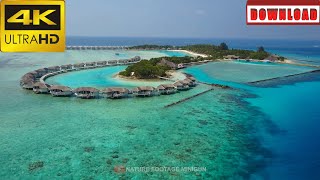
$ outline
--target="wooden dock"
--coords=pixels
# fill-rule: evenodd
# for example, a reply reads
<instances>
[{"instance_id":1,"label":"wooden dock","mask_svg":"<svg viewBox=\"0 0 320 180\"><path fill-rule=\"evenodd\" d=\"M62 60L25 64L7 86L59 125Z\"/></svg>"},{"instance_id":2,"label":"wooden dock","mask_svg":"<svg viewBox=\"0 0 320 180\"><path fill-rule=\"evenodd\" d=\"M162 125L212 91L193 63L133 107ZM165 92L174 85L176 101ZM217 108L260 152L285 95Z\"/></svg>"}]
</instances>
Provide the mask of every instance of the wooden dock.
<instances>
[{"instance_id":1,"label":"wooden dock","mask_svg":"<svg viewBox=\"0 0 320 180\"><path fill-rule=\"evenodd\" d=\"M209 92L215 89L213 88L210 89L205 91L194 95L184 99L178 101L165 106L164 108L168 108L179 104L187 101L196 97L200 96Z\"/></svg>"},{"instance_id":2,"label":"wooden dock","mask_svg":"<svg viewBox=\"0 0 320 180\"><path fill-rule=\"evenodd\" d=\"M298 76L310 74L315 73L320 73L320 72L319 68L318 70L308 71L310 72L305 72L297 74L290 75L279 77L272 78L263 80L256 81L246 83L249 84L253 85L261 83L275 80L287 78Z\"/></svg>"}]
</instances>

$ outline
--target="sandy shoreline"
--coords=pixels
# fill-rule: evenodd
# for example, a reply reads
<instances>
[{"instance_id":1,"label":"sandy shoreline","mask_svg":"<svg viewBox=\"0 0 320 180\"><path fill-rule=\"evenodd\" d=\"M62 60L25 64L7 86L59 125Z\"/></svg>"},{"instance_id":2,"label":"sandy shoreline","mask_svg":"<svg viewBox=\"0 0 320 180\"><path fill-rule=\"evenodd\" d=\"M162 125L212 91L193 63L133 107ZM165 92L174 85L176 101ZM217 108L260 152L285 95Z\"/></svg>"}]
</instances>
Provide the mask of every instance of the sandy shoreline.
<instances>
[{"instance_id":1,"label":"sandy shoreline","mask_svg":"<svg viewBox=\"0 0 320 180\"><path fill-rule=\"evenodd\" d=\"M196 53L191 51L183 50L168 50L171 51L176 52L180 52L192 55L193 56L197 56L195 57L199 56L204 58L208 57L208 55Z\"/></svg>"},{"instance_id":2,"label":"sandy shoreline","mask_svg":"<svg viewBox=\"0 0 320 180\"><path fill-rule=\"evenodd\" d=\"M141 79L131 78L119 75L119 73L116 74L112 76L112 78L118 81L133 82L140 83L147 82L154 83L152 82L158 83L162 83L160 82L166 83L182 80L184 80L186 77L187 76L183 73L179 71L169 71L168 73L170 77L169 80L153 79Z\"/></svg>"}]
</instances>

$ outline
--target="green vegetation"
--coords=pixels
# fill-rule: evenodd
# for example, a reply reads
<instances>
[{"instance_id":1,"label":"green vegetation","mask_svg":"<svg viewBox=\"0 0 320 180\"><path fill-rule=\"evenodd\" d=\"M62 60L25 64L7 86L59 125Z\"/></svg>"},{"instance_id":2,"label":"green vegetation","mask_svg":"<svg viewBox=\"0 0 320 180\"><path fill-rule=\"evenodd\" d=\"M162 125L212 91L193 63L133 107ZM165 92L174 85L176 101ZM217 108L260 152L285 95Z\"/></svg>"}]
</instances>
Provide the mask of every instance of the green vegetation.
<instances>
[{"instance_id":1,"label":"green vegetation","mask_svg":"<svg viewBox=\"0 0 320 180\"><path fill-rule=\"evenodd\" d=\"M161 60L165 60L176 64L196 62L206 60L212 60L223 59L225 56L230 55L239 56L240 59L254 59L263 60L269 58L281 60L286 59L283 57L273 56L272 54L265 51L264 47L258 47L256 51L250 50L230 49L226 43L222 43L218 46L205 44L185 46L181 47L168 46L148 45L134 46L129 48L132 49L182 49L190 51L201 54L205 54L210 56L206 58L200 57L188 57L190 56L182 57L167 57L153 58L149 60L142 60L141 62L128 66L125 71L124 71L119 74L127 77L131 76L134 71L134 77L141 79L149 79L156 78L159 76L166 76L166 71L171 69L166 63L160 64Z\"/></svg>"},{"instance_id":2,"label":"green vegetation","mask_svg":"<svg viewBox=\"0 0 320 180\"><path fill-rule=\"evenodd\" d=\"M120 71L120 75L130 77L132 72L134 72L134 76L139 79L151 79L156 78L159 76L166 76L166 71L170 70L170 67L161 65L154 64L153 62L147 60L143 60L135 64L128 66L125 71L121 72Z\"/></svg>"},{"instance_id":3,"label":"green vegetation","mask_svg":"<svg viewBox=\"0 0 320 180\"><path fill-rule=\"evenodd\" d=\"M221 51L222 50L229 50L229 48L226 43L221 43L219 47Z\"/></svg>"},{"instance_id":4,"label":"green vegetation","mask_svg":"<svg viewBox=\"0 0 320 180\"><path fill-rule=\"evenodd\" d=\"M203 60L203 58L199 57L194 58L196 57L184 56L186 57L166 57L154 58L150 59L150 63L151 61L154 65L158 63L163 59L167 60L168 61L172 62L176 64L186 63L197 62Z\"/></svg>"},{"instance_id":5,"label":"green vegetation","mask_svg":"<svg viewBox=\"0 0 320 180\"><path fill-rule=\"evenodd\" d=\"M120 75L128 77L130 77L132 72L134 72L134 76L139 79L151 79L156 78L159 76L166 76L166 71L171 70L171 67L170 67L166 65L159 64L161 60L165 59L166 60L172 62L176 64L184 63L197 62L203 60L203 58L199 57L196 58L188 56L184 56L186 57L167 57L153 58L149 60L142 60L141 62L128 66L125 71L121 72L120 71Z\"/></svg>"},{"instance_id":6,"label":"green vegetation","mask_svg":"<svg viewBox=\"0 0 320 180\"><path fill-rule=\"evenodd\" d=\"M183 49L202 54L206 54L211 56L207 59L222 59L224 56L231 55L239 56L241 60L242 59L257 59L262 60L266 58L271 55L271 54L265 51L263 47L259 47L257 51L247 50L233 49L229 49L226 43L221 43L219 46L202 44L204 45L193 45L182 47Z\"/></svg>"}]
</instances>

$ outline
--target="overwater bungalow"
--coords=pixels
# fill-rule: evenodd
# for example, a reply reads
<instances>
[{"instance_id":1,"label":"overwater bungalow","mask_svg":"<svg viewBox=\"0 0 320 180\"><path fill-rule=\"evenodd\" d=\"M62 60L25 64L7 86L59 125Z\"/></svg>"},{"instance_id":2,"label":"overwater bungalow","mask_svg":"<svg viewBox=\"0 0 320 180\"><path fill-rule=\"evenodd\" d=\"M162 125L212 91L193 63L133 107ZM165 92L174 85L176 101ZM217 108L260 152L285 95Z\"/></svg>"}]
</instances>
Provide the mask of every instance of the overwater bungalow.
<instances>
[{"instance_id":1,"label":"overwater bungalow","mask_svg":"<svg viewBox=\"0 0 320 180\"><path fill-rule=\"evenodd\" d=\"M107 61L99 61L98 63L97 61L97 66L106 66L107 65Z\"/></svg>"},{"instance_id":2,"label":"overwater bungalow","mask_svg":"<svg viewBox=\"0 0 320 180\"><path fill-rule=\"evenodd\" d=\"M46 68L48 69L48 73L52 73L57 72L61 70L60 67L61 66L54 66Z\"/></svg>"},{"instance_id":3,"label":"overwater bungalow","mask_svg":"<svg viewBox=\"0 0 320 180\"><path fill-rule=\"evenodd\" d=\"M33 92L37 93L35 94L40 94L49 93L49 90L47 85L43 83L39 82L35 82L37 83L34 83L33 88Z\"/></svg>"},{"instance_id":4,"label":"overwater bungalow","mask_svg":"<svg viewBox=\"0 0 320 180\"><path fill-rule=\"evenodd\" d=\"M143 97L148 97L153 96L157 94L157 89L153 87L149 86L143 86L139 87L132 89L132 93L136 96Z\"/></svg>"},{"instance_id":5,"label":"overwater bungalow","mask_svg":"<svg viewBox=\"0 0 320 180\"><path fill-rule=\"evenodd\" d=\"M113 65L115 65L119 62L116 60L110 60L112 61L108 61L108 64Z\"/></svg>"},{"instance_id":6,"label":"overwater bungalow","mask_svg":"<svg viewBox=\"0 0 320 180\"><path fill-rule=\"evenodd\" d=\"M121 59L123 60L118 60L118 64L127 64L129 61L125 59Z\"/></svg>"},{"instance_id":7,"label":"overwater bungalow","mask_svg":"<svg viewBox=\"0 0 320 180\"><path fill-rule=\"evenodd\" d=\"M73 93L71 88L66 86L51 86L49 89L51 95L55 97L65 97L72 96L73 94Z\"/></svg>"},{"instance_id":8,"label":"overwater bungalow","mask_svg":"<svg viewBox=\"0 0 320 180\"><path fill-rule=\"evenodd\" d=\"M188 76L187 78L192 81L195 82L196 82L196 79L192 76Z\"/></svg>"},{"instance_id":9,"label":"overwater bungalow","mask_svg":"<svg viewBox=\"0 0 320 180\"><path fill-rule=\"evenodd\" d=\"M173 84L178 88L176 89L180 91L189 90L190 89L189 82L187 81L179 81Z\"/></svg>"},{"instance_id":10,"label":"overwater bungalow","mask_svg":"<svg viewBox=\"0 0 320 180\"><path fill-rule=\"evenodd\" d=\"M177 87L175 85L171 84L161 84L163 85L159 85L158 88L160 94L167 94L165 95L173 94L177 92Z\"/></svg>"},{"instance_id":11,"label":"overwater bungalow","mask_svg":"<svg viewBox=\"0 0 320 180\"><path fill-rule=\"evenodd\" d=\"M34 86L35 80L31 77L25 76L21 78L20 82L20 86L25 89L32 90L33 88L33 84Z\"/></svg>"},{"instance_id":12,"label":"overwater bungalow","mask_svg":"<svg viewBox=\"0 0 320 180\"><path fill-rule=\"evenodd\" d=\"M82 69L86 66L85 65L84 63L78 63L73 65L74 69Z\"/></svg>"},{"instance_id":13,"label":"overwater bungalow","mask_svg":"<svg viewBox=\"0 0 320 180\"><path fill-rule=\"evenodd\" d=\"M67 64L69 65L63 65L61 66L61 70L67 71L68 70L72 70L73 66L72 64Z\"/></svg>"},{"instance_id":14,"label":"overwater bungalow","mask_svg":"<svg viewBox=\"0 0 320 180\"><path fill-rule=\"evenodd\" d=\"M84 64L86 65L84 66L91 68L96 66L96 62L89 62Z\"/></svg>"},{"instance_id":15,"label":"overwater bungalow","mask_svg":"<svg viewBox=\"0 0 320 180\"><path fill-rule=\"evenodd\" d=\"M46 74L48 73L48 72L47 68L42 68L44 69L39 69L34 71L38 74L36 74L36 78L40 78Z\"/></svg>"},{"instance_id":16,"label":"overwater bungalow","mask_svg":"<svg viewBox=\"0 0 320 180\"><path fill-rule=\"evenodd\" d=\"M80 87L82 88L78 88L73 91L78 98L87 99L91 99L99 97L99 90L95 88L89 87Z\"/></svg>"},{"instance_id":17,"label":"overwater bungalow","mask_svg":"<svg viewBox=\"0 0 320 180\"><path fill-rule=\"evenodd\" d=\"M191 80L192 79L187 78L183 80L186 82L188 82L188 85L191 87L195 87L196 86L196 82Z\"/></svg>"},{"instance_id":18,"label":"overwater bungalow","mask_svg":"<svg viewBox=\"0 0 320 180\"><path fill-rule=\"evenodd\" d=\"M101 91L100 92L101 96L106 98L117 99L121 98L128 97L129 93L129 90L125 88L121 88L113 87L112 88L108 88L104 89Z\"/></svg>"}]
</instances>

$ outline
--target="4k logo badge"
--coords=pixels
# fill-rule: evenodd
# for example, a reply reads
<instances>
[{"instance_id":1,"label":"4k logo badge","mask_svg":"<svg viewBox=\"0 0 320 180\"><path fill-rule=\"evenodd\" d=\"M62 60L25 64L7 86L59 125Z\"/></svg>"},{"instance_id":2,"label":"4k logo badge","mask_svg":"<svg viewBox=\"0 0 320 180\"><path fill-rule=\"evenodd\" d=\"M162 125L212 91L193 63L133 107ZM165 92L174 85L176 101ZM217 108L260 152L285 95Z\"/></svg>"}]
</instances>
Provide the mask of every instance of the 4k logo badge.
<instances>
[{"instance_id":1,"label":"4k logo badge","mask_svg":"<svg viewBox=\"0 0 320 180\"><path fill-rule=\"evenodd\" d=\"M63 1L13 1L3 0L1 4L1 51L6 52L63 52L65 49L65 2Z\"/></svg>"}]
</instances>

